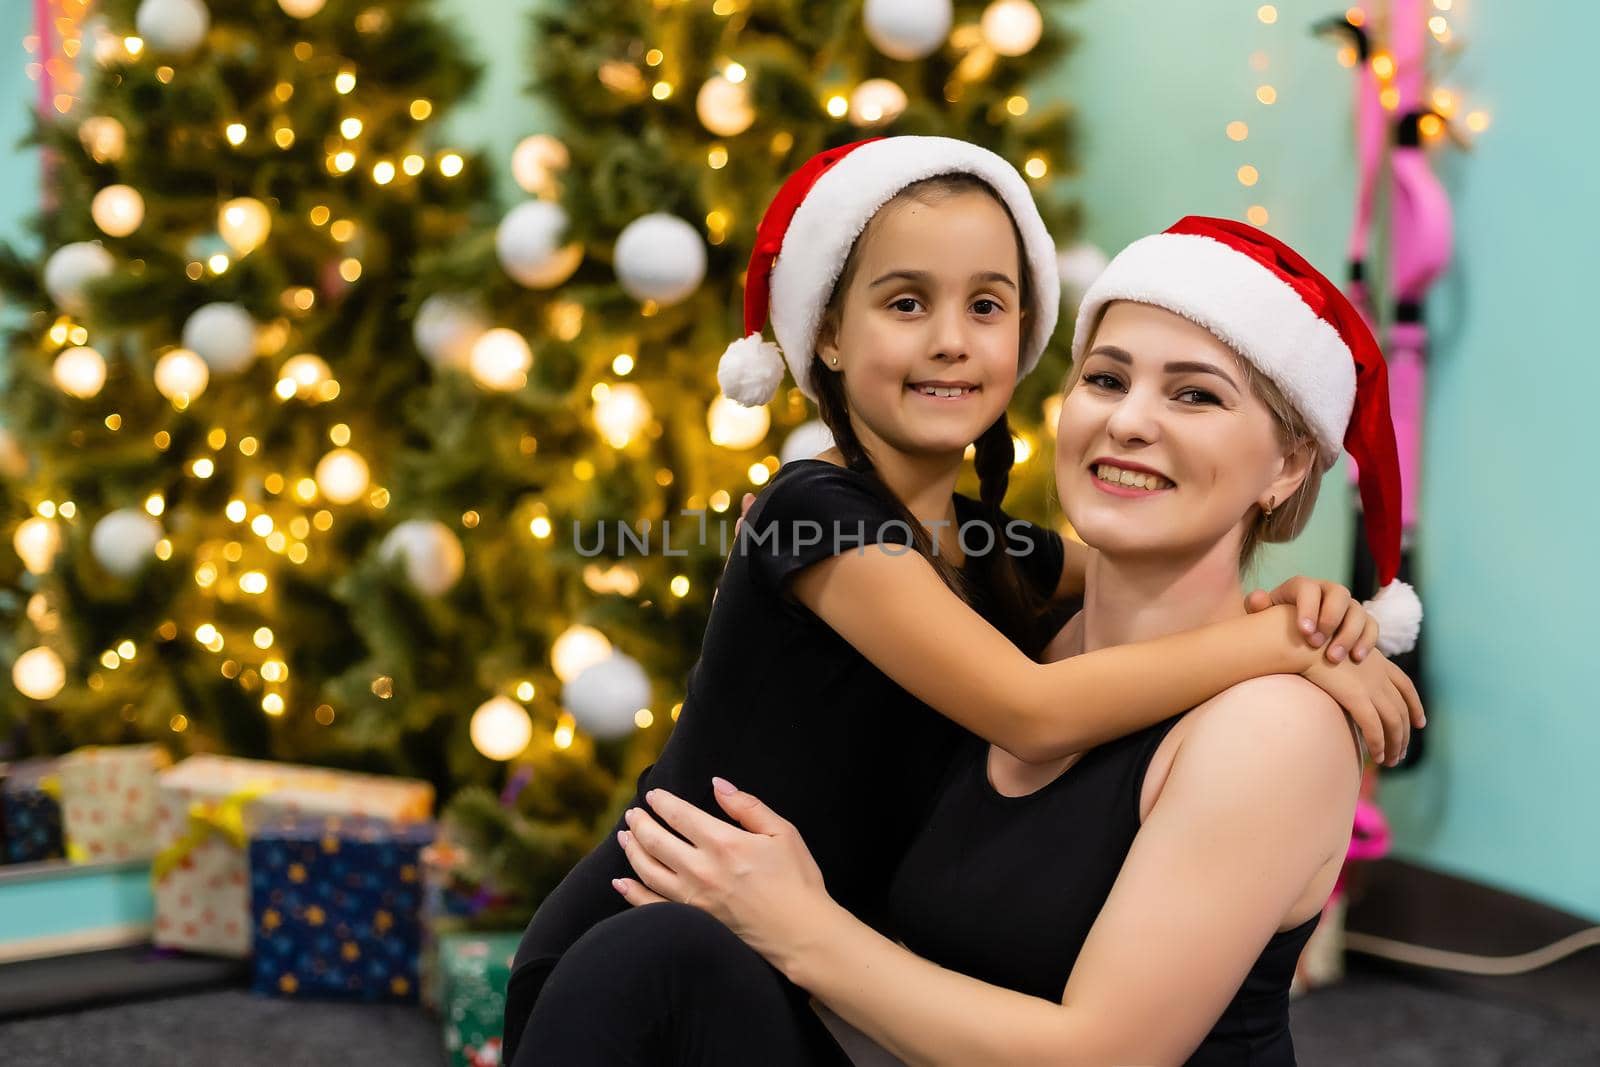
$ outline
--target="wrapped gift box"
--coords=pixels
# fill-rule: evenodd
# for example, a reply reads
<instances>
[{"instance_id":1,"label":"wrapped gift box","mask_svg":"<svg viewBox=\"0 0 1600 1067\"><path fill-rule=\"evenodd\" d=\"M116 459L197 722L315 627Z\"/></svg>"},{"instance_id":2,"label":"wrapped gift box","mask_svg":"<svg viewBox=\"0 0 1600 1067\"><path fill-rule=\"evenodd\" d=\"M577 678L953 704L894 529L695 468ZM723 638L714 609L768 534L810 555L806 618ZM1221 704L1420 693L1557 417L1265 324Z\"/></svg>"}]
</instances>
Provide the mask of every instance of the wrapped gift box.
<instances>
[{"instance_id":1,"label":"wrapped gift box","mask_svg":"<svg viewBox=\"0 0 1600 1067\"><path fill-rule=\"evenodd\" d=\"M418 997L423 895L420 852L435 836L432 823L389 823L382 820L303 815L278 818L253 830L249 850L254 948L254 987L257 992L321 998L414 1002Z\"/></svg>"},{"instance_id":2,"label":"wrapped gift box","mask_svg":"<svg viewBox=\"0 0 1600 1067\"><path fill-rule=\"evenodd\" d=\"M150 858L156 850L157 775L172 762L164 748L154 744L79 748L65 757L60 762L61 812L67 857L75 862L95 862Z\"/></svg>"},{"instance_id":3,"label":"wrapped gift box","mask_svg":"<svg viewBox=\"0 0 1600 1067\"><path fill-rule=\"evenodd\" d=\"M331 814L375 817L397 822L425 821L432 815L432 785L419 781L209 755L191 757L160 774L157 819L158 852L152 866L156 904L156 945L234 957L249 956L251 945L250 893L246 849L251 827L282 814Z\"/></svg>"},{"instance_id":4,"label":"wrapped gift box","mask_svg":"<svg viewBox=\"0 0 1600 1067\"><path fill-rule=\"evenodd\" d=\"M447 934L440 939L439 957L445 1049L451 1067L491 1067L500 1063L506 989L512 964L521 936L520 932L482 934Z\"/></svg>"},{"instance_id":5,"label":"wrapped gift box","mask_svg":"<svg viewBox=\"0 0 1600 1067\"><path fill-rule=\"evenodd\" d=\"M4 825L4 862L9 863L37 862L64 856L58 777L59 761L52 758L0 765L0 820Z\"/></svg>"}]
</instances>

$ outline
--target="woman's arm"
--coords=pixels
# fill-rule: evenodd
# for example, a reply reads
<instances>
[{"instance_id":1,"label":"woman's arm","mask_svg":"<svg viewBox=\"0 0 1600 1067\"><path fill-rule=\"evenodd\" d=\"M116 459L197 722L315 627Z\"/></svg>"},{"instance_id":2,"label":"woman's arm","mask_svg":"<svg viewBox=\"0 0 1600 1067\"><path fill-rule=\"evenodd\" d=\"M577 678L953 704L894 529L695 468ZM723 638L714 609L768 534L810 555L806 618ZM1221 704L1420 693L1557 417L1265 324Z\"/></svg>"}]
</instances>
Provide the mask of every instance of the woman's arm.
<instances>
[{"instance_id":1,"label":"woman's arm","mask_svg":"<svg viewBox=\"0 0 1600 1067\"><path fill-rule=\"evenodd\" d=\"M1421 707L1404 676L1379 656L1329 667L1297 630L1295 609L1281 605L1235 620L1150 641L1100 650L1047 665L1031 660L946 587L926 559L902 546L871 545L836 555L805 568L789 584L793 595L895 682L934 709L1027 762L1042 762L1103 743L1188 709L1246 679L1265 675L1309 673L1352 714L1376 760L1398 759Z\"/></svg>"},{"instance_id":2,"label":"woman's arm","mask_svg":"<svg viewBox=\"0 0 1600 1067\"><path fill-rule=\"evenodd\" d=\"M1273 677L1237 687L1198 712L1074 967L1059 1004L987 984L925 961L867 927L829 899L795 829L747 794L717 790L720 804L752 833L738 830L672 796L653 792L649 803L682 840L642 813L631 811L624 848L645 883L668 898L704 907L844 1019L910 1064L1177 1064L1186 1059L1218 1018L1267 941L1327 862L1343 854L1359 784L1359 769L1343 718L1330 700L1302 680ZM653 898L627 879L621 890L635 904Z\"/></svg>"}]
</instances>

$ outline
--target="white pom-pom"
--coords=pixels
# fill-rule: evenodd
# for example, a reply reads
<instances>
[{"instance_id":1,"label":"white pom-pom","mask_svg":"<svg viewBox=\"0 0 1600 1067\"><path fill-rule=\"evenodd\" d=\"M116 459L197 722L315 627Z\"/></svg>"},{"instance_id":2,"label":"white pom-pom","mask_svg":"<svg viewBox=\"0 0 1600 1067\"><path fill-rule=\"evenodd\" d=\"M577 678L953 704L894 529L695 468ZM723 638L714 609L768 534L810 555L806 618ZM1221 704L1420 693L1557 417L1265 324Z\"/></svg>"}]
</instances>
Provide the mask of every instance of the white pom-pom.
<instances>
[{"instance_id":1,"label":"white pom-pom","mask_svg":"<svg viewBox=\"0 0 1600 1067\"><path fill-rule=\"evenodd\" d=\"M781 350L777 345L763 340L761 333L753 333L730 344L720 359L717 372L718 383L724 395L747 407L761 406L771 401L784 377L785 363Z\"/></svg>"},{"instance_id":2,"label":"white pom-pom","mask_svg":"<svg viewBox=\"0 0 1600 1067\"><path fill-rule=\"evenodd\" d=\"M1417 643L1422 617L1422 605L1413 587L1406 583L1396 580L1383 587L1375 597L1362 603L1379 627L1378 649L1386 655L1392 656L1411 651Z\"/></svg>"}]
</instances>

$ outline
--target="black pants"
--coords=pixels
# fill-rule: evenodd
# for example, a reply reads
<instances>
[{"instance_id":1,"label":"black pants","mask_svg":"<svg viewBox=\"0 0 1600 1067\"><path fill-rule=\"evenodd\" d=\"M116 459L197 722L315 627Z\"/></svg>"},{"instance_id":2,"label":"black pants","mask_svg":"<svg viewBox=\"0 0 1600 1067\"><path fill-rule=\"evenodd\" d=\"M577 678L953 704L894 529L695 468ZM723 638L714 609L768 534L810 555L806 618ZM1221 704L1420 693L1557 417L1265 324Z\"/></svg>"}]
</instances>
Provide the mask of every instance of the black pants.
<instances>
[{"instance_id":1,"label":"black pants","mask_svg":"<svg viewBox=\"0 0 1600 1067\"><path fill-rule=\"evenodd\" d=\"M809 998L717 920L690 906L665 903L631 909L599 923L578 939L549 973L514 1056L513 1067L550 1063L562 1067L670 1067L676 1065L703 1067L848 1067L850 1062L808 1005Z\"/></svg>"},{"instance_id":2,"label":"black pants","mask_svg":"<svg viewBox=\"0 0 1600 1067\"><path fill-rule=\"evenodd\" d=\"M520 1038L545 985L557 963L576 942L598 924L631 908L611 886L612 878L636 877L616 839L616 831L626 827L620 820L611 832L584 858L542 902L524 934L515 957L507 991L503 1037L503 1062L508 1064L533 1063L534 1059L517 1059ZM635 806L641 805L641 797L635 796ZM643 789L643 774L638 789Z\"/></svg>"}]
</instances>

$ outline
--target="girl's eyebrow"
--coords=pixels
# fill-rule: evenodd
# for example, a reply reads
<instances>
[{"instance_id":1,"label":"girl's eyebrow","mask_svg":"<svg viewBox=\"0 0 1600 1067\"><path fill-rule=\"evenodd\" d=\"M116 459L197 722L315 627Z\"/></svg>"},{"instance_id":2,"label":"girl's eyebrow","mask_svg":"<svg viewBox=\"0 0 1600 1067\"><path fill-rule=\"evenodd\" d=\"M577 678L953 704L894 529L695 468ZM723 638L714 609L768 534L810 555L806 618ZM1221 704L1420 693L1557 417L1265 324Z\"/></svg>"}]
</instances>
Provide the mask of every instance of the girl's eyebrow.
<instances>
[{"instance_id":1,"label":"girl's eyebrow","mask_svg":"<svg viewBox=\"0 0 1600 1067\"><path fill-rule=\"evenodd\" d=\"M888 282L898 280L908 281L926 284L932 281L933 276L930 272L914 270L894 270L883 275L871 283L868 288L875 288ZM1018 287L1008 275L997 271L979 271L970 276L972 282L989 282L1009 286L1014 292Z\"/></svg>"},{"instance_id":2,"label":"girl's eyebrow","mask_svg":"<svg viewBox=\"0 0 1600 1067\"><path fill-rule=\"evenodd\" d=\"M1184 373L1200 373L1214 375L1221 378L1236 390L1240 389L1232 378L1219 368L1207 363L1184 361L1167 362L1163 368L1165 373L1171 374ZM1101 345L1091 351L1089 355L1103 355L1117 362L1130 366L1133 360L1127 351L1114 345Z\"/></svg>"}]
</instances>

